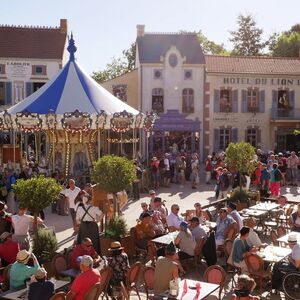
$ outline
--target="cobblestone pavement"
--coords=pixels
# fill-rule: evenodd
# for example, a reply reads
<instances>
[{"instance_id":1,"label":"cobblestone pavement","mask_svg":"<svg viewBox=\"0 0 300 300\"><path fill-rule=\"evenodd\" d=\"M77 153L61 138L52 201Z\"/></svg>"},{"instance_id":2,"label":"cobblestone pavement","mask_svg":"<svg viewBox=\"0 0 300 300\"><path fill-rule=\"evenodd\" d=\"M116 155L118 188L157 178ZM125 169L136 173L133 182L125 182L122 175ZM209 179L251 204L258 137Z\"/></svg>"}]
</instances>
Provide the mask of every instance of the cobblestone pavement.
<instances>
[{"instance_id":1,"label":"cobblestone pavement","mask_svg":"<svg viewBox=\"0 0 300 300\"><path fill-rule=\"evenodd\" d=\"M172 204L179 204L181 212L185 212L186 209L192 209L195 202L199 202L203 205L209 204L211 202L215 201L214 192L214 185L200 184L197 189L192 189L189 181L187 182L184 187L182 187L176 184L172 184L170 188L160 188L156 193L164 200L166 200L166 205L169 210ZM59 250L61 251L65 248L71 246L74 240L71 220L71 216L59 216L50 212L50 209L46 209L46 224L49 226L54 226L59 244ZM128 224L129 228L136 224L136 220L141 212L141 208L140 204L144 201L149 202L148 194L141 194L140 200L134 201L130 200L124 209L123 212ZM281 193L287 196L288 200L300 201L299 193L300 191L300 187L281 187ZM201 280L203 272L205 269L205 265L202 266L191 272L190 277ZM269 296L267 292L260 296L264 299L285 299L283 294ZM223 299L229 299L226 294L230 295L232 291L231 285L229 282L225 288L225 294L223 293ZM132 294L132 299L139 299ZM146 298L145 294L142 294L142 298Z\"/></svg>"}]
</instances>

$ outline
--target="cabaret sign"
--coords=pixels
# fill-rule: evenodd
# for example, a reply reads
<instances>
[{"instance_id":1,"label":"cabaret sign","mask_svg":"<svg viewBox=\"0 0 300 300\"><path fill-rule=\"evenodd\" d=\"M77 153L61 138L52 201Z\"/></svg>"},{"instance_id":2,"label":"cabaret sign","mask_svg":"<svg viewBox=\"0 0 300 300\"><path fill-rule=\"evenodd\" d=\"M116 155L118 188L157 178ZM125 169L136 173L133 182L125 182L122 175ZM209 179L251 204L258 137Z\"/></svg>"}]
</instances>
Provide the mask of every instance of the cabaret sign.
<instances>
[{"instance_id":1,"label":"cabaret sign","mask_svg":"<svg viewBox=\"0 0 300 300\"><path fill-rule=\"evenodd\" d=\"M21 77L25 76L31 72L31 64L28 62L19 62L11 61L6 63L7 67L7 73L9 73L11 77Z\"/></svg>"},{"instance_id":2,"label":"cabaret sign","mask_svg":"<svg viewBox=\"0 0 300 300\"><path fill-rule=\"evenodd\" d=\"M291 86L295 85L300 86L300 79L284 78L261 78L257 77L255 78L241 77L224 77L222 81L224 85L225 84L232 84L259 85L265 85L286 86Z\"/></svg>"}]
</instances>

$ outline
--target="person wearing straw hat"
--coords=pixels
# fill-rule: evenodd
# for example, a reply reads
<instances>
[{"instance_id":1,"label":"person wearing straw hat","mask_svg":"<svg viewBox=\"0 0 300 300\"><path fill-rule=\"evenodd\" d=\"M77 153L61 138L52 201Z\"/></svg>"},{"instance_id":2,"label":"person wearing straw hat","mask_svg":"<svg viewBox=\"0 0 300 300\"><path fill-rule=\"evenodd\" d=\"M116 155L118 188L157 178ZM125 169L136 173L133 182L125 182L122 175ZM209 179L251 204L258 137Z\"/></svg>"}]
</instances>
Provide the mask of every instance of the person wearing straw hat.
<instances>
[{"instance_id":1,"label":"person wearing straw hat","mask_svg":"<svg viewBox=\"0 0 300 300\"><path fill-rule=\"evenodd\" d=\"M25 287L25 281L31 277L36 271L40 266L37 259L34 254L29 252L26 250L23 250L19 251L16 258L16 262L12 265L10 272L10 289L14 289L13 290ZM33 261L34 266L29 266L28 263L30 257Z\"/></svg>"},{"instance_id":2,"label":"person wearing straw hat","mask_svg":"<svg viewBox=\"0 0 300 300\"><path fill-rule=\"evenodd\" d=\"M51 297L55 292L55 288L54 284L51 280L47 280L47 272L44 268L41 268L37 269L32 280L34 280L34 281L30 283L28 296L28 300L39 300L41 299L45 300L49 300Z\"/></svg>"},{"instance_id":3,"label":"person wearing straw hat","mask_svg":"<svg viewBox=\"0 0 300 300\"><path fill-rule=\"evenodd\" d=\"M0 242L1 242L0 246L0 250L1 266L3 267L15 262L16 260L17 254L20 250L20 245L16 242L12 241L12 233L7 232L3 232L0 236Z\"/></svg>"},{"instance_id":4,"label":"person wearing straw hat","mask_svg":"<svg viewBox=\"0 0 300 300\"><path fill-rule=\"evenodd\" d=\"M283 276L282 270L287 271L293 271L300 270L300 243L297 239L297 235L291 233L288 238L288 244L289 246L292 250L292 252L288 258L288 262L284 261L282 261L275 263L273 268L272 275L272 287L273 289L277 289L281 287Z\"/></svg>"},{"instance_id":5,"label":"person wearing straw hat","mask_svg":"<svg viewBox=\"0 0 300 300\"><path fill-rule=\"evenodd\" d=\"M112 242L109 249L107 249L111 252L111 256L108 257L108 265L113 269L113 273L112 277L111 282L110 282L112 286L120 286L120 284L121 280L124 284L126 282L126 278L127 272L128 271L130 267L129 263L128 256L124 251L124 248L122 247L120 242L116 241Z\"/></svg>"}]
</instances>

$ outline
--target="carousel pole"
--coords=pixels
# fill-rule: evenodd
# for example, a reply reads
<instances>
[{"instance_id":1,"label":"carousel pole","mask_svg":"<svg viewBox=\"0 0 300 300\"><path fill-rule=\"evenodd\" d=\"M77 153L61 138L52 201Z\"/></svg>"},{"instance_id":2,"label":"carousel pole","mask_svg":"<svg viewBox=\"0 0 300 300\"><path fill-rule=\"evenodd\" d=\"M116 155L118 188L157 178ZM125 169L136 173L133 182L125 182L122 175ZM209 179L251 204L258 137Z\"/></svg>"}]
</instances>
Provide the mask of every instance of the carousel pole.
<instances>
[{"instance_id":1,"label":"carousel pole","mask_svg":"<svg viewBox=\"0 0 300 300\"><path fill-rule=\"evenodd\" d=\"M122 156L123 150L123 135L121 131L120 136L120 140L121 138L120 145L120 156Z\"/></svg>"},{"instance_id":2,"label":"carousel pole","mask_svg":"<svg viewBox=\"0 0 300 300\"><path fill-rule=\"evenodd\" d=\"M101 154L101 129L98 129L98 160L100 158Z\"/></svg>"},{"instance_id":3,"label":"carousel pole","mask_svg":"<svg viewBox=\"0 0 300 300\"><path fill-rule=\"evenodd\" d=\"M26 163L28 160L28 134L29 133L25 132L25 143L26 157Z\"/></svg>"},{"instance_id":4,"label":"carousel pole","mask_svg":"<svg viewBox=\"0 0 300 300\"><path fill-rule=\"evenodd\" d=\"M14 165L13 163L14 169L15 171L16 165L16 147L15 134L15 130L14 128L12 133L13 139L13 159Z\"/></svg>"},{"instance_id":5,"label":"carousel pole","mask_svg":"<svg viewBox=\"0 0 300 300\"><path fill-rule=\"evenodd\" d=\"M135 152L136 154L135 146L136 148L135 141L135 128L133 128L133 136L132 134L133 138L133 159L135 159Z\"/></svg>"},{"instance_id":6,"label":"carousel pole","mask_svg":"<svg viewBox=\"0 0 300 300\"><path fill-rule=\"evenodd\" d=\"M52 151L52 158L53 172L55 172L55 150L54 135L54 131L53 133L53 137L52 146L53 144Z\"/></svg>"},{"instance_id":7,"label":"carousel pole","mask_svg":"<svg viewBox=\"0 0 300 300\"><path fill-rule=\"evenodd\" d=\"M146 134L146 155L147 167L148 165L149 160L148 162L149 159L149 144L148 146L149 141L147 140L149 140L150 132L147 131Z\"/></svg>"},{"instance_id":8,"label":"carousel pole","mask_svg":"<svg viewBox=\"0 0 300 300\"><path fill-rule=\"evenodd\" d=\"M22 166L23 152L22 137L22 132L20 129L20 162Z\"/></svg>"},{"instance_id":9,"label":"carousel pole","mask_svg":"<svg viewBox=\"0 0 300 300\"><path fill-rule=\"evenodd\" d=\"M110 130L108 130L108 153L110 156Z\"/></svg>"},{"instance_id":10,"label":"carousel pole","mask_svg":"<svg viewBox=\"0 0 300 300\"><path fill-rule=\"evenodd\" d=\"M36 162L38 162L38 151L37 138L37 134L35 131L34 135L35 143L35 154Z\"/></svg>"}]
</instances>

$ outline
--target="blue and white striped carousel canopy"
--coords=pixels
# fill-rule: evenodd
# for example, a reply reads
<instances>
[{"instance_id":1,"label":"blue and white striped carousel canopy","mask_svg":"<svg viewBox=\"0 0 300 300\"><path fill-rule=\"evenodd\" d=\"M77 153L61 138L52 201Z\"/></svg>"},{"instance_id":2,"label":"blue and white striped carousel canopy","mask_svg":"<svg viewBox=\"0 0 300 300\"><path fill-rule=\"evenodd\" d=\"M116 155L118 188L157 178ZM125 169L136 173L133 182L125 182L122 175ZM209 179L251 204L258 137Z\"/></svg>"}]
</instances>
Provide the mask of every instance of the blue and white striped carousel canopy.
<instances>
[{"instance_id":1,"label":"blue and white striped carousel canopy","mask_svg":"<svg viewBox=\"0 0 300 300\"><path fill-rule=\"evenodd\" d=\"M51 110L53 112L57 115L62 115L76 110L93 115L103 111L108 115L112 115L117 112L126 111L135 115L139 113L139 112L110 93L90 77L75 61L69 60L68 62L60 72L43 86L30 96L8 109L8 113L13 115L17 113L26 111L31 113L46 114Z\"/></svg>"},{"instance_id":2,"label":"blue and white striped carousel canopy","mask_svg":"<svg viewBox=\"0 0 300 300\"><path fill-rule=\"evenodd\" d=\"M56 121L52 124L57 124L55 128L60 129L66 128L62 124L66 115L74 114L77 126L76 129L80 130L81 126L79 122L86 118L85 129L90 128L110 128L118 125L109 121L118 119L118 124L122 127L126 118L132 120L128 128L141 128L145 115L136 110L113 95L105 89L94 80L76 63L74 53L77 51L72 34L69 43L68 50L70 54L70 58L68 62L60 72L34 93L10 108L5 112L0 113L0 128L21 128L23 125L23 130L37 130L50 127L47 120L49 113L55 115ZM99 121L102 117L101 127ZM85 117L80 117L83 113Z\"/></svg>"}]
</instances>

